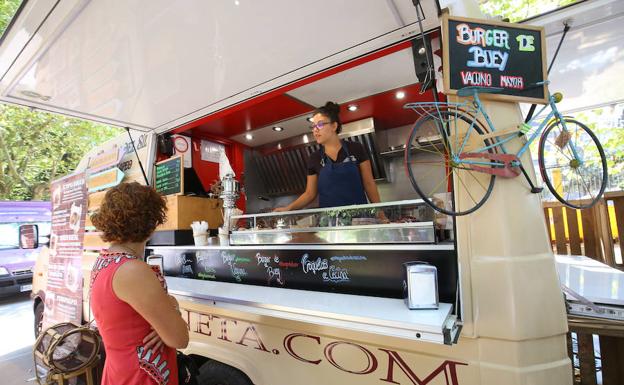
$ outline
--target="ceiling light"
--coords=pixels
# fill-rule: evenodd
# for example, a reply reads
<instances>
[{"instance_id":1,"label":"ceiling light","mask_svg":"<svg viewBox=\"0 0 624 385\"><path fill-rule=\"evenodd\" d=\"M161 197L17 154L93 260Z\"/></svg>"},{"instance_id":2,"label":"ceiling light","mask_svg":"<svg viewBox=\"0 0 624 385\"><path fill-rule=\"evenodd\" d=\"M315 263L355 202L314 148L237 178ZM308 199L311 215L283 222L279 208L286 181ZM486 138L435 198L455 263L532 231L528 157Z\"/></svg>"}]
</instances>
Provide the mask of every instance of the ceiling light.
<instances>
[{"instance_id":1,"label":"ceiling light","mask_svg":"<svg viewBox=\"0 0 624 385\"><path fill-rule=\"evenodd\" d=\"M308 142L309 144L309 139L307 134L304 134L303 137L303 142L307 144Z\"/></svg>"},{"instance_id":2,"label":"ceiling light","mask_svg":"<svg viewBox=\"0 0 624 385\"><path fill-rule=\"evenodd\" d=\"M395 95L396 98L399 99L403 99L405 96L405 92L403 91L397 91Z\"/></svg>"},{"instance_id":3,"label":"ceiling light","mask_svg":"<svg viewBox=\"0 0 624 385\"><path fill-rule=\"evenodd\" d=\"M308 122L312 122L313 120L313 118L312 117L308 117L307 120Z\"/></svg>"},{"instance_id":4,"label":"ceiling light","mask_svg":"<svg viewBox=\"0 0 624 385\"><path fill-rule=\"evenodd\" d=\"M278 126L274 126L272 129L274 130L272 131L280 132L284 130L283 127Z\"/></svg>"},{"instance_id":5,"label":"ceiling light","mask_svg":"<svg viewBox=\"0 0 624 385\"><path fill-rule=\"evenodd\" d=\"M240 2L237 0L235 0L234 3L236 6L240 5Z\"/></svg>"},{"instance_id":6,"label":"ceiling light","mask_svg":"<svg viewBox=\"0 0 624 385\"><path fill-rule=\"evenodd\" d=\"M245 136L245 137L247 140L251 140L253 139L253 135L249 133L248 132Z\"/></svg>"},{"instance_id":7,"label":"ceiling light","mask_svg":"<svg viewBox=\"0 0 624 385\"><path fill-rule=\"evenodd\" d=\"M277 146L278 150L281 150L282 148L281 142L280 144L279 142Z\"/></svg>"},{"instance_id":8,"label":"ceiling light","mask_svg":"<svg viewBox=\"0 0 624 385\"><path fill-rule=\"evenodd\" d=\"M352 111L356 111L358 108L358 106L357 105L349 105L348 108L348 110L354 112Z\"/></svg>"}]
</instances>

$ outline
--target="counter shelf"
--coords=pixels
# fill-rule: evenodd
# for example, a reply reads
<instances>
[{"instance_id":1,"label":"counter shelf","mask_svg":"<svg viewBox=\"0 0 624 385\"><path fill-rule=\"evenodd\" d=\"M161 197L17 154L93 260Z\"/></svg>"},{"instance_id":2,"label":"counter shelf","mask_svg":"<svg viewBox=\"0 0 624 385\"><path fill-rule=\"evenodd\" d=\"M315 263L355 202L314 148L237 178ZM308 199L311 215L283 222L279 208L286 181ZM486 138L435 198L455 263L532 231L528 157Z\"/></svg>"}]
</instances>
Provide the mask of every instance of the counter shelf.
<instances>
[{"instance_id":1,"label":"counter shelf","mask_svg":"<svg viewBox=\"0 0 624 385\"><path fill-rule=\"evenodd\" d=\"M438 310L408 310L402 299L397 299L277 288L255 287L250 291L248 286L229 283L191 280L172 277L167 277L169 292L177 296L182 296L187 301L201 303L209 302L209 306L282 319L399 338L449 345L456 343L461 329L461 323L453 313L451 304L441 303Z\"/></svg>"},{"instance_id":2,"label":"counter shelf","mask_svg":"<svg viewBox=\"0 0 624 385\"><path fill-rule=\"evenodd\" d=\"M434 211L420 199L400 201L292 211L242 215L232 217L232 230L229 242L233 245L278 244L381 244L404 243L435 243Z\"/></svg>"}]
</instances>

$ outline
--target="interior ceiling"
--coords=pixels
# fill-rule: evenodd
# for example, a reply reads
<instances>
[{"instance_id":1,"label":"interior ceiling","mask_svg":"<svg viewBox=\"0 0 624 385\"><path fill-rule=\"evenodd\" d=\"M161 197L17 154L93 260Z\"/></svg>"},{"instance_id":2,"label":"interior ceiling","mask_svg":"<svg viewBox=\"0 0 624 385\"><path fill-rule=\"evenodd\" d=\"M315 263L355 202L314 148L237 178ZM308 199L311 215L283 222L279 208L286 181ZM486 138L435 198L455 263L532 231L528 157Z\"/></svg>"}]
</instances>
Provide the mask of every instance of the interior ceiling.
<instances>
[{"instance_id":1,"label":"interior ceiling","mask_svg":"<svg viewBox=\"0 0 624 385\"><path fill-rule=\"evenodd\" d=\"M317 106L323 105L326 101L331 100L339 103L343 103L418 82L413 65L412 52L410 47L369 62L348 70L333 75L289 92L293 96L312 105Z\"/></svg>"},{"instance_id":2,"label":"interior ceiling","mask_svg":"<svg viewBox=\"0 0 624 385\"><path fill-rule=\"evenodd\" d=\"M253 105L247 108L235 110L230 113L218 116L195 127L191 131L194 136L213 136L227 138L250 131L278 122L291 117L300 115L312 111L314 107L297 100L286 94L281 94Z\"/></svg>"},{"instance_id":3,"label":"interior ceiling","mask_svg":"<svg viewBox=\"0 0 624 385\"><path fill-rule=\"evenodd\" d=\"M225 137L252 147L260 146L309 132L307 119L315 107L333 101L341 104L341 120L345 123L370 117L374 117L376 129L384 129L402 126L412 123L416 118L413 111L404 109L403 105L409 102L426 101L432 100L432 91L421 92L414 68L411 46L352 68L337 73L263 101L247 108L228 110L227 115L217 116L189 130L194 136ZM398 90L405 91L404 99L397 99L395 95ZM350 105L357 105L358 109L352 112L346 108ZM282 127L283 131L277 132L272 129L276 126ZM246 134L251 134L254 139L247 139Z\"/></svg>"}]
</instances>

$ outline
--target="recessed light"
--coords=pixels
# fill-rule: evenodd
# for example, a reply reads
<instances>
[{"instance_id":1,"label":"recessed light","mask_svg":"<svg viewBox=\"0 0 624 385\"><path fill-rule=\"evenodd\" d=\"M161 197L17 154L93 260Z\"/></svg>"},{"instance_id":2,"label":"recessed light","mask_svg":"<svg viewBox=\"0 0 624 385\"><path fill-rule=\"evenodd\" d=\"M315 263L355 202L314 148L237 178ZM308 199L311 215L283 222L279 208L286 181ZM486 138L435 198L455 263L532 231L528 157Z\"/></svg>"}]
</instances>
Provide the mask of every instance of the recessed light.
<instances>
[{"instance_id":1,"label":"recessed light","mask_svg":"<svg viewBox=\"0 0 624 385\"><path fill-rule=\"evenodd\" d=\"M235 0L234 3L236 6L240 5L240 2L237 0Z\"/></svg>"},{"instance_id":2,"label":"recessed light","mask_svg":"<svg viewBox=\"0 0 624 385\"><path fill-rule=\"evenodd\" d=\"M307 144L308 142L309 144L309 139L307 134L304 134L303 137L303 142Z\"/></svg>"},{"instance_id":3,"label":"recessed light","mask_svg":"<svg viewBox=\"0 0 624 385\"><path fill-rule=\"evenodd\" d=\"M245 135L245 137L247 140L251 140L253 139L253 135L248 133Z\"/></svg>"},{"instance_id":4,"label":"recessed light","mask_svg":"<svg viewBox=\"0 0 624 385\"><path fill-rule=\"evenodd\" d=\"M399 99L403 99L405 96L405 92L403 91L397 91L395 95L396 98Z\"/></svg>"},{"instance_id":5,"label":"recessed light","mask_svg":"<svg viewBox=\"0 0 624 385\"><path fill-rule=\"evenodd\" d=\"M358 108L358 106L357 105L349 105L348 108L348 110L354 112L352 111L356 111Z\"/></svg>"},{"instance_id":6,"label":"recessed light","mask_svg":"<svg viewBox=\"0 0 624 385\"><path fill-rule=\"evenodd\" d=\"M283 127L278 126L274 126L272 129L274 130L272 131L280 132L284 130Z\"/></svg>"}]
</instances>

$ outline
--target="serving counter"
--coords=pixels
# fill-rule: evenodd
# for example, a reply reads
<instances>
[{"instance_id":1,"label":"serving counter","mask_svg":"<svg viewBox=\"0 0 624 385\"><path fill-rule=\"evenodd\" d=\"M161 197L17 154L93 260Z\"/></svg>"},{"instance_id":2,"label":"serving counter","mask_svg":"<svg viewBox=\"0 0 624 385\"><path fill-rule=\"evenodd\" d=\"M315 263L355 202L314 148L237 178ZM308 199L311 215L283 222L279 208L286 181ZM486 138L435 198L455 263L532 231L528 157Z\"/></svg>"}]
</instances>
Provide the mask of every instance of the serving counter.
<instances>
[{"instance_id":1,"label":"serving counter","mask_svg":"<svg viewBox=\"0 0 624 385\"><path fill-rule=\"evenodd\" d=\"M231 216L231 234L229 238L211 238L208 246L148 246L148 254L162 255L170 292L196 302L205 302L211 306L241 309L255 314L379 334L447 344L455 342L460 328L458 294L459 273L454 242L443 238L444 232L437 231L437 220L430 209L419 200L286 212ZM403 301L406 282L405 262L427 262L437 268L439 307L433 310L410 310Z\"/></svg>"},{"instance_id":2,"label":"serving counter","mask_svg":"<svg viewBox=\"0 0 624 385\"><path fill-rule=\"evenodd\" d=\"M461 328L461 324L453 313L453 305L442 303L439 309L412 311L407 308L402 300L396 299L305 291L292 289L280 289L261 287L255 287L251 291L247 286L229 283L201 281L197 282L181 278L167 277L167 283L171 294L188 298L191 302L269 317L339 328L368 333L450 345L457 342Z\"/></svg>"}]
</instances>

